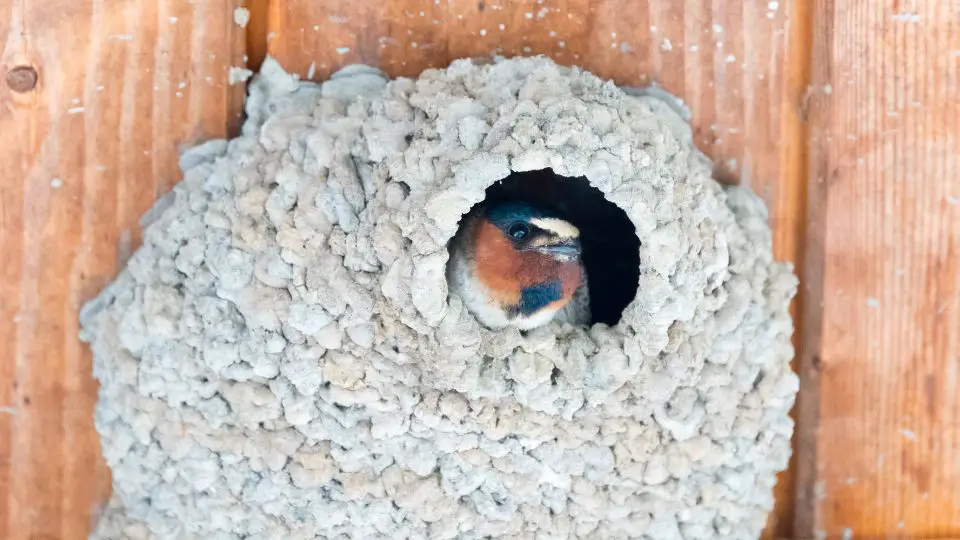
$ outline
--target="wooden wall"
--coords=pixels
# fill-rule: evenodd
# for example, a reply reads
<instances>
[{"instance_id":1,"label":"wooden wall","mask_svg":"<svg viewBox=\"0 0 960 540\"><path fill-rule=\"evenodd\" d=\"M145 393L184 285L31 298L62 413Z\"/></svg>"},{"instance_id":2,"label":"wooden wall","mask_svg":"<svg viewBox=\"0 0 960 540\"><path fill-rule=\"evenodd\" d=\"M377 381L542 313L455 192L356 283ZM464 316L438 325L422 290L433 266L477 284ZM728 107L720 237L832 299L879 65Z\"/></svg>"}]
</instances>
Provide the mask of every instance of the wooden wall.
<instances>
[{"instance_id":1,"label":"wooden wall","mask_svg":"<svg viewBox=\"0 0 960 540\"><path fill-rule=\"evenodd\" d=\"M802 502L797 510L799 531L821 528L834 535L849 531L866 538L902 535L924 538L960 538L960 277L960 5L956 0L879 1L873 0L815 0L813 55L808 129L809 167L805 272L808 277L803 315L803 401L800 408L799 450L804 456Z\"/></svg>"},{"instance_id":2,"label":"wooden wall","mask_svg":"<svg viewBox=\"0 0 960 540\"><path fill-rule=\"evenodd\" d=\"M83 539L110 487L91 422L96 393L88 350L77 341L77 307L112 278L138 243L137 219L178 178L177 153L182 145L236 131L243 89L226 83L228 66L257 65L269 51L289 70L319 79L349 62L374 63L394 75L412 75L463 56L545 54L627 85L658 84L683 98L692 110L697 143L718 162L718 178L750 184L769 203L778 259L795 261L804 284L796 303L798 366L802 380L795 459L781 478L766 537L805 538L816 536L960 538L960 335L958 248L960 244L960 3L945 0L376 0L0 0L0 284L0 539ZM252 16L245 28L236 24L234 9L243 6Z\"/></svg>"}]
</instances>

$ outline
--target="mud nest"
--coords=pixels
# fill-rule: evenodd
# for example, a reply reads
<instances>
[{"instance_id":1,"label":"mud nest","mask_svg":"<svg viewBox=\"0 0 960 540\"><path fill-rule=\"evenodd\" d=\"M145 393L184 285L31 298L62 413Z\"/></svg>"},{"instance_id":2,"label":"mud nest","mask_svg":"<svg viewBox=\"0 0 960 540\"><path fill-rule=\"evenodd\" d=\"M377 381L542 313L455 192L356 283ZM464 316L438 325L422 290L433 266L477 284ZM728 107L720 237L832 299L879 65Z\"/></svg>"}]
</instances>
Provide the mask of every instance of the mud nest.
<instances>
[{"instance_id":1,"label":"mud nest","mask_svg":"<svg viewBox=\"0 0 960 540\"><path fill-rule=\"evenodd\" d=\"M115 489L93 538L279 538L755 538L772 506L776 473L787 466L797 377L790 371L792 322L786 310L798 284L789 266L773 262L765 205L747 189L721 186L711 178L711 163L692 144L689 128L664 100L633 96L591 74L530 57L479 66L463 60L413 79L388 80L373 68L351 66L321 85L297 81L270 59L250 87L243 134L229 141L210 141L182 155L183 181L146 216L143 245L114 282L84 308L81 319L101 387L95 420ZM579 181L633 225L609 255L622 268L618 292L606 293L608 317L588 328L554 324L527 333L488 330L477 323L444 281L448 245L462 215L514 173L548 174L561 192Z\"/></svg>"}]
</instances>

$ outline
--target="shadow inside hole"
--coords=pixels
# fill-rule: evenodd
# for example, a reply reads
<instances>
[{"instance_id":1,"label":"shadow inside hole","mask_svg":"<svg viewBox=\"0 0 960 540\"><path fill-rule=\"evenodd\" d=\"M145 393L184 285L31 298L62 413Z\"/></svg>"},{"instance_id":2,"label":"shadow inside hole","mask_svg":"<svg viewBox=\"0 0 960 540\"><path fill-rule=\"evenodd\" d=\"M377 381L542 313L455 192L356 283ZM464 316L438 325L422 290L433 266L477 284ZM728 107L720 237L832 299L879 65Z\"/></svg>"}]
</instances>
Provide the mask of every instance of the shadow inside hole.
<instances>
[{"instance_id":1,"label":"shadow inside hole","mask_svg":"<svg viewBox=\"0 0 960 540\"><path fill-rule=\"evenodd\" d=\"M613 325L618 323L626 306L635 298L639 280L639 242L634 226L623 210L609 201L583 177L565 177L557 175L550 168L536 171L516 172L487 189L485 202L494 203L506 200L521 200L552 209L580 229L584 264L589 281L591 302L592 322Z\"/></svg>"}]
</instances>

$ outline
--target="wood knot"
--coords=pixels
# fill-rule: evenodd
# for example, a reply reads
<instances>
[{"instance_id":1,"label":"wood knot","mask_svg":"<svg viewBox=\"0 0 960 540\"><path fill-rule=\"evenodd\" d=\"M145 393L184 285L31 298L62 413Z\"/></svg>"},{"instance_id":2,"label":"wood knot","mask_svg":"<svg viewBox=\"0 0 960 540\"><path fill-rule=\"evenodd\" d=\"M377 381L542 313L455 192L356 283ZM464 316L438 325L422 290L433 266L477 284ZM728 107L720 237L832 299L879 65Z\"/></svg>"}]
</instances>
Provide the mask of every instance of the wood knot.
<instances>
[{"instance_id":1,"label":"wood knot","mask_svg":"<svg viewBox=\"0 0 960 540\"><path fill-rule=\"evenodd\" d=\"M19 93L26 93L31 91L36 87L38 80L38 72L31 66L16 66L9 70L6 75L6 82L12 91Z\"/></svg>"}]
</instances>

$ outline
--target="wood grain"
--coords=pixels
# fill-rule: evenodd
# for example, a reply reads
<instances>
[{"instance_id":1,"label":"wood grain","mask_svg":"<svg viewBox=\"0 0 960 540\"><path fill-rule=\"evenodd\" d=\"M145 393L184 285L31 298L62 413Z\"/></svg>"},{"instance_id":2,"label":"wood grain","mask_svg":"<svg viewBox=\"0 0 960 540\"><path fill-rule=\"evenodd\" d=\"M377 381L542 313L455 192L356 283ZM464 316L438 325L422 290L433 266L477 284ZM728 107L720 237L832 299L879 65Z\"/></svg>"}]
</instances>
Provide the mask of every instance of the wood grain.
<instances>
[{"instance_id":1,"label":"wood grain","mask_svg":"<svg viewBox=\"0 0 960 540\"><path fill-rule=\"evenodd\" d=\"M937 0L775 2L696 0L389 0L378 2L287 0L0 0L0 129L0 366L0 538L83 538L110 486L90 419L96 395L87 350L75 340L77 307L110 279L138 242L138 217L179 178L175 160L180 145L223 134L237 126L242 87L226 85L227 66L242 65L245 40L254 64L269 50L287 68L318 79L351 62L374 63L392 75L409 75L467 56L544 54L626 85L659 84L684 99L692 110L697 143L717 161L720 179L748 183L770 206L777 259L801 262L802 293L797 303L800 368L803 384L798 417L796 475L782 475L767 537L808 538L817 536L948 538L960 536L960 365L958 361L960 165L960 4ZM6 77L16 66L33 66L39 72L38 88L18 94L11 89L25 79ZM233 24L233 8L243 3L253 16L245 32Z\"/></svg>"},{"instance_id":2,"label":"wood grain","mask_svg":"<svg viewBox=\"0 0 960 540\"><path fill-rule=\"evenodd\" d=\"M801 412L801 418L818 417L815 460L816 482L809 486L799 509L797 535L940 538L960 536L960 387L960 297L957 292L960 279L960 89L960 3L935 0L846 2L818 0L810 107L811 225L809 253L820 252L809 268L815 289L809 292L808 305L823 306L819 317L805 319L814 351L804 357L804 384L811 382L819 389L819 404Z\"/></svg>"},{"instance_id":3,"label":"wood grain","mask_svg":"<svg viewBox=\"0 0 960 540\"><path fill-rule=\"evenodd\" d=\"M107 284L138 242L138 219L180 177L176 165L180 145L224 134L237 123L242 87L227 86L227 67L242 64L243 32L233 23L234 0L116 0L0 0L0 42L5 44L0 61L0 269L0 539L83 539L109 491L109 474L101 459L92 417L96 393L88 349L77 341L77 314L80 304ZM39 76L36 88L19 93L10 87L8 74L18 66L32 66Z\"/></svg>"},{"instance_id":4,"label":"wood grain","mask_svg":"<svg viewBox=\"0 0 960 540\"><path fill-rule=\"evenodd\" d=\"M802 374L802 359L809 353L810 343L804 337L809 334L807 316L814 318L819 314L819 303L809 305L807 290L814 286L808 276L817 277L819 273L810 273L808 267L817 258L811 259L810 246L806 239L810 234L810 214L807 183L808 175L808 133L806 99L811 78L813 26L815 15L811 1L789 3L791 11L786 26L788 37L787 57L783 85L783 99L777 105L781 120L780 168L777 182L778 196L772 201L767 197L767 204L775 203L779 206L770 213L774 235L774 256L779 260L792 260L801 285L790 310L795 326L793 340L795 350L794 369ZM799 496L806 493L804 486L815 482L814 467L809 466L816 444L814 422L807 422L798 414L805 408L809 409L810 402L819 403L817 394L802 384L792 416L796 422L792 454L788 470L780 474L775 490L776 506L770 516L764 539L803 538L795 535Z\"/></svg>"},{"instance_id":5,"label":"wood grain","mask_svg":"<svg viewBox=\"0 0 960 540\"><path fill-rule=\"evenodd\" d=\"M703 0L602 0L389 0L374 2L289 0L269 3L268 50L286 69L314 79L322 79L344 65L358 62L376 65L393 76L413 76L430 67L443 67L456 58L501 54L505 56L546 54L563 64L575 64L622 85L644 86L656 83L684 99L692 111L697 144L719 164L717 174L722 180L746 183L763 196L769 206L775 234L775 254L779 260L799 261L803 237L805 189L805 131L800 112L809 77L809 18L814 15L806 2L722 2ZM768 537L790 535L794 487L792 473L782 474L777 491L778 505L768 528Z\"/></svg>"}]
</instances>

